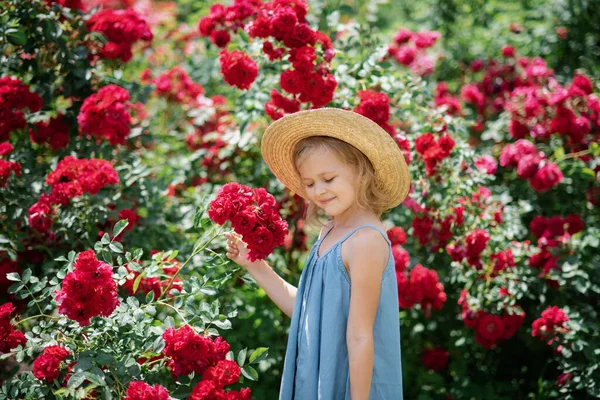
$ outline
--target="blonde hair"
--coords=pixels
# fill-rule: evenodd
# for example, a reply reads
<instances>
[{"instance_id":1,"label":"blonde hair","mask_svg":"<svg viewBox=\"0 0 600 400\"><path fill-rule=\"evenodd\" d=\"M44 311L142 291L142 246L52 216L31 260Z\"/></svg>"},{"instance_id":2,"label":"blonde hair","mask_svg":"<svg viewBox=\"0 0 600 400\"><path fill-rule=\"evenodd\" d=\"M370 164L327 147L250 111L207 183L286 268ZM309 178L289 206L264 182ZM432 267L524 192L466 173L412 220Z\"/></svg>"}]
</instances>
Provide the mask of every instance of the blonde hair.
<instances>
[{"instance_id":1,"label":"blonde hair","mask_svg":"<svg viewBox=\"0 0 600 400\"><path fill-rule=\"evenodd\" d=\"M386 194L377 184L375 178L374 169L369 159L359 150L350 144L336 138L325 136L313 136L300 140L295 146L293 154L293 160L297 171L298 166L307 155L316 150L322 150L327 149L333 153L346 165L355 169L358 175L358 185L356 195L356 202L359 207L374 212L379 219L384 212L388 211L388 200ZM306 201L307 205L304 217L306 225L317 228L320 228L330 220L315 203Z\"/></svg>"}]
</instances>

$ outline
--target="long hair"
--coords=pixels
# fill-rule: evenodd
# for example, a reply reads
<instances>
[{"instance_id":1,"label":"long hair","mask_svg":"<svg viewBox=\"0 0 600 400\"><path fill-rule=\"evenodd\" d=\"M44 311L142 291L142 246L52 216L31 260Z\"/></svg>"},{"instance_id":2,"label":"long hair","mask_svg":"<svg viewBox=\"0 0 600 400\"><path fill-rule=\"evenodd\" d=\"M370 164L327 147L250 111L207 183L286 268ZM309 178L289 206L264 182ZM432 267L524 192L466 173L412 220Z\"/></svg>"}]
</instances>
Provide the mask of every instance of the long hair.
<instances>
[{"instance_id":1,"label":"long hair","mask_svg":"<svg viewBox=\"0 0 600 400\"><path fill-rule=\"evenodd\" d=\"M380 219L384 212L388 210L386 195L376 183L374 173L374 169L370 161L363 153L353 146L343 141L336 138L325 136L313 136L301 140L294 149L293 158L296 170L305 157L312 152L327 149L337 156L343 163L349 167L354 168L358 176L358 183L356 195L356 202L359 207L374 212ZM330 220L327 216L314 202L306 201L307 205L304 217L306 225L319 229Z\"/></svg>"}]
</instances>

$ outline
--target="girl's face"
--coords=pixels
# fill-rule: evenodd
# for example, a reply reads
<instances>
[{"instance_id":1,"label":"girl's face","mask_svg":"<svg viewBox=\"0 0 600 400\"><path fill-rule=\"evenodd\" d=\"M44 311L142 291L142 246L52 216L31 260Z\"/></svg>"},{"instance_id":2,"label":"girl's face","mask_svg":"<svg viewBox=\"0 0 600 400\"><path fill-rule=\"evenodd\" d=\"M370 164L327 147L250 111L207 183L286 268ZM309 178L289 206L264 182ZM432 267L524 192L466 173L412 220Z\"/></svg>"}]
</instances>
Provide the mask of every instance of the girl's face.
<instances>
[{"instance_id":1,"label":"girl's face","mask_svg":"<svg viewBox=\"0 0 600 400\"><path fill-rule=\"evenodd\" d=\"M298 166L298 170L309 200L313 202L327 213L330 217L340 216L346 214L356 206L356 190L358 182L358 175L355 169L343 163L334 153L325 148L306 155Z\"/></svg>"}]
</instances>

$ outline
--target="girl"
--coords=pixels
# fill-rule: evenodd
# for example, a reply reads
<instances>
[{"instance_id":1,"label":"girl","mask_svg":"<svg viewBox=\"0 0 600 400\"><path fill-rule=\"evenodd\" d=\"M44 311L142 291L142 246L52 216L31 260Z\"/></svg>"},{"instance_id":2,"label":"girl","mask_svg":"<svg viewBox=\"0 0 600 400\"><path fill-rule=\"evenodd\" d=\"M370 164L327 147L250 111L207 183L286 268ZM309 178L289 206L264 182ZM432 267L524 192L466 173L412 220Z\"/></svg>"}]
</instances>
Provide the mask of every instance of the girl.
<instances>
[{"instance_id":1,"label":"girl","mask_svg":"<svg viewBox=\"0 0 600 400\"><path fill-rule=\"evenodd\" d=\"M308 204L306 219L308 224L318 222L321 211L329 217L309 255L297 288L289 284L275 273L265 261L250 262L246 259L247 247L236 234L228 234L227 257L246 268L277 306L292 318L280 391L280 400L313 400L322 399L383 400L402 399L402 386L397 288L391 245L380 219L383 212L399 205L407 195L410 183L407 166L400 150L390 135L372 121L356 113L339 109L324 108L291 114L271 124L264 133L261 147L263 158L276 177L293 192L302 196Z\"/></svg>"}]
</instances>

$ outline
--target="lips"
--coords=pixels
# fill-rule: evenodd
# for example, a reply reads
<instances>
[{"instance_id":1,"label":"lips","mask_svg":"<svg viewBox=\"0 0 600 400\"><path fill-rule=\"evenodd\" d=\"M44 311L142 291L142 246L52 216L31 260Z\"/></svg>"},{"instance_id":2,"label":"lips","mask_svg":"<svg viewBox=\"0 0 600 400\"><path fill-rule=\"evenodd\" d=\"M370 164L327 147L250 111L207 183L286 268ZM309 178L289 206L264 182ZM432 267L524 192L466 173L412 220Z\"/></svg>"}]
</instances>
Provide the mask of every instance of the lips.
<instances>
[{"instance_id":1,"label":"lips","mask_svg":"<svg viewBox=\"0 0 600 400\"><path fill-rule=\"evenodd\" d=\"M319 201L321 202L321 204L325 205L329 203L330 202L336 198L331 198L331 199Z\"/></svg>"}]
</instances>

